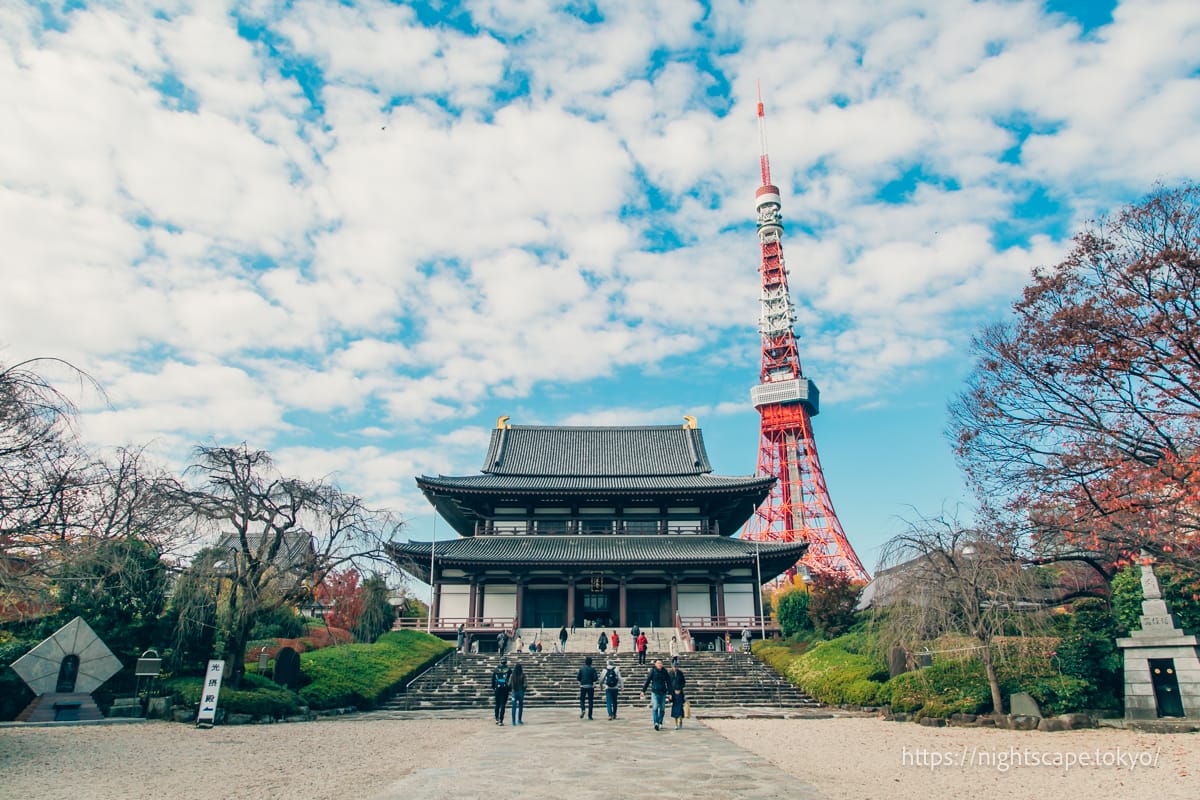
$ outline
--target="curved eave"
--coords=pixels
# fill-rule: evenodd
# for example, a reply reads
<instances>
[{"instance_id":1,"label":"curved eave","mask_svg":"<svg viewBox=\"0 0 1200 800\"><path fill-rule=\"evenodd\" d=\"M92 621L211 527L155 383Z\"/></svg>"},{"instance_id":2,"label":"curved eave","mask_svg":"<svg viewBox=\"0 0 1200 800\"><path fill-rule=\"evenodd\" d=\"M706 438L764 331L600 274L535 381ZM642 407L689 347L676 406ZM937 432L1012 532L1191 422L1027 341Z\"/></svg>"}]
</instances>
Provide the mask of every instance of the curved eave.
<instances>
[{"instance_id":1,"label":"curved eave","mask_svg":"<svg viewBox=\"0 0 1200 800\"><path fill-rule=\"evenodd\" d=\"M477 515L470 508L469 498L498 497L556 502L578 498L659 497L667 499L683 496L709 499L713 508L712 518L716 520L722 533L727 536L741 527L770 491L776 479L772 476L727 478L718 476L697 476L688 480L652 477L639 479L636 484L625 485L625 479L614 479L610 481L581 479L576 483L555 486L562 480L545 481L536 485L521 485L511 480L492 482L485 476L471 476L467 478L418 476L416 484L439 514L462 536L473 536Z\"/></svg>"},{"instance_id":2,"label":"curved eave","mask_svg":"<svg viewBox=\"0 0 1200 800\"><path fill-rule=\"evenodd\" d=\"M476 572L492 569L521 571L532 567L557 567L568 570L626 569L635 567L694 568L760 567L763 582L771 580L796 564L808 550L807 542L755 544L747 541L723 538L661 537L582 536L550 537L493 537L452 540L443 544L440 551L434 542L389 543L386 547L388 554L400 569L429 584L431 559L439 568L452 567ZM721 552L713 552L710 545L721 542ZM564 548L565 544L581 545Z\"/></svg>"}]
</instances>

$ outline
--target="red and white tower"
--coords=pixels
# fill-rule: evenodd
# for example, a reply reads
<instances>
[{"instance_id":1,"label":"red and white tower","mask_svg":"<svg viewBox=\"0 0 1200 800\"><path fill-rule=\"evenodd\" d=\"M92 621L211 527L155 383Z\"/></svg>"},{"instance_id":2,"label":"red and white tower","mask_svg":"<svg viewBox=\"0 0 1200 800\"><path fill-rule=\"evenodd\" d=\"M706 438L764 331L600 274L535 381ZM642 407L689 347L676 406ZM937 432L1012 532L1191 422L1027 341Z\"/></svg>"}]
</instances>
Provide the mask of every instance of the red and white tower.
<instances>
[{"instance_id":1,"label":"red and white tower","mask_svg":"<svg viewBox=\"0 0 1200 800\"><path fill-rule=\"evenodd\" d=\"M766 143L764 110L760 95L757 107L761 145L760 163L762 184L756 191L757 228L761 249L761 314L759 326L762 339L760 384L751 389L751 398L761 417L757 473L778 478L771 492L746 525L743 538L764 541L809 541L810 547L801 563L814 572L841 572L854 580L869 581L869 576L848 541L835 512L821 469L810 419L819 412L818 387L802 373L794 329L795 317L783 255L780 190L771 183Z\"/></svg>"}]
</instances>

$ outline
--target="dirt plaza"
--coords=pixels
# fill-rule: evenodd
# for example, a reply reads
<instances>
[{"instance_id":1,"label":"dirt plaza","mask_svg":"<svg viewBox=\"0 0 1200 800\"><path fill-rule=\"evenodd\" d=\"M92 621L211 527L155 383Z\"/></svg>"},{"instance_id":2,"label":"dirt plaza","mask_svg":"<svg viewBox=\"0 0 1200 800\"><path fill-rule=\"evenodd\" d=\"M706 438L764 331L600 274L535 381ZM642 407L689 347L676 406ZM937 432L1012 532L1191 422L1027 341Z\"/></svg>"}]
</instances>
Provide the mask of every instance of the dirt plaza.
<instances>
[{"instance_id":1,"label":"dirt plaza","mask_svg":"<svg viewBox=\"0 0 1200 800\"><path fill-rule=\"evenodd\" d=\"M1061 798L1120 796L1166 800L1200 795L1200 734L1158 735L1109 728L1055 733L928 727L849 714L815 715L793 719L731 719L689 720L682 731L654 731L644 708L629 708L616 722L580 720L572 709L528 709L523 727L496 727L487 711L457 719L396 719L374 713L308 723L219 727L207 730L166 722L119 725L0 729L0 798L260 798L268 797L341 798L544 798L771 797L844 799L881 796L897 799L986 794L990 798L1020 798L1048 794Z\"/></svg>"}]
</instances>

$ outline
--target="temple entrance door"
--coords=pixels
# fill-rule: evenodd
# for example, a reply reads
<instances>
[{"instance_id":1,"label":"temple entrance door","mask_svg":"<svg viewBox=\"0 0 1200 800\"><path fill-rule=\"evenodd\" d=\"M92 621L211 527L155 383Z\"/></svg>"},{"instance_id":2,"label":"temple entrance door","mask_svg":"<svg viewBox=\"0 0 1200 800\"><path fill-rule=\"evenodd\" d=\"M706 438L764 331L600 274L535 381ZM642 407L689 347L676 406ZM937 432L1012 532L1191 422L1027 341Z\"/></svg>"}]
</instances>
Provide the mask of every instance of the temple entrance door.
<instances>
[{"instance_id":1,"label":"temple entrance door","mask_svg":"<svg viewBox=\"0 0 1200 800\"><path fill-rule=\"evenodd\" d=\"M603 628L613 627L618 613L618 600L616 590L606 590L597 592L584 588L580 593L577 603L577 611L584 626Z\"/></svg>"},{"instance_id":2,"label":"temple entrance door","mask_svg":"<svg viewBox=\"0 0 1200 800\"><path fill-rule=\"evenodd\" d=\"M525 588L523 595L523 606L521 610L522 623L524 627L539 627L557 630L566 623L566 612L567 604L564 589L533 589Z\"/></svg>"},{"instance_id":3,"label":"temple entrance door","mask_svg":"<svg viewBox=\"0 0 1200 800\"><path fill-rule=\"evenodd\" d=\"M669 627L674 624L670 617L670 595L668 589L628 589L627 594L627 621L630 627L637 625L641 627Z\"/></svg>"}]
</instances>

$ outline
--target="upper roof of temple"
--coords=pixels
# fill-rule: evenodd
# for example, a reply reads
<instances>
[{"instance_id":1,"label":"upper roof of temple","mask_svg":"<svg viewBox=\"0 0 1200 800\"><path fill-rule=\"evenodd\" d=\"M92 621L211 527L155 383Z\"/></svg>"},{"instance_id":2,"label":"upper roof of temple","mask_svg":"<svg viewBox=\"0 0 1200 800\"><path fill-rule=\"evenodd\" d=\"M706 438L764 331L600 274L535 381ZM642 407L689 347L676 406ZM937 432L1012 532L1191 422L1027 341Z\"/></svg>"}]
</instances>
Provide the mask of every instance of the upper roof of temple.
<instances>
[{"instance_id":1,"label":"upper roof of temple","mask_svg":"<svg viewBox=\"0 0 1200 800\"><path fill-rule=\"evenodd\" d=\"M564 427L503 425L494 429L482 472L498 476L653 477L702 475L712 471L705 448L701 431L692 425L654 426Z\"/></svg>"}]
</instances>

